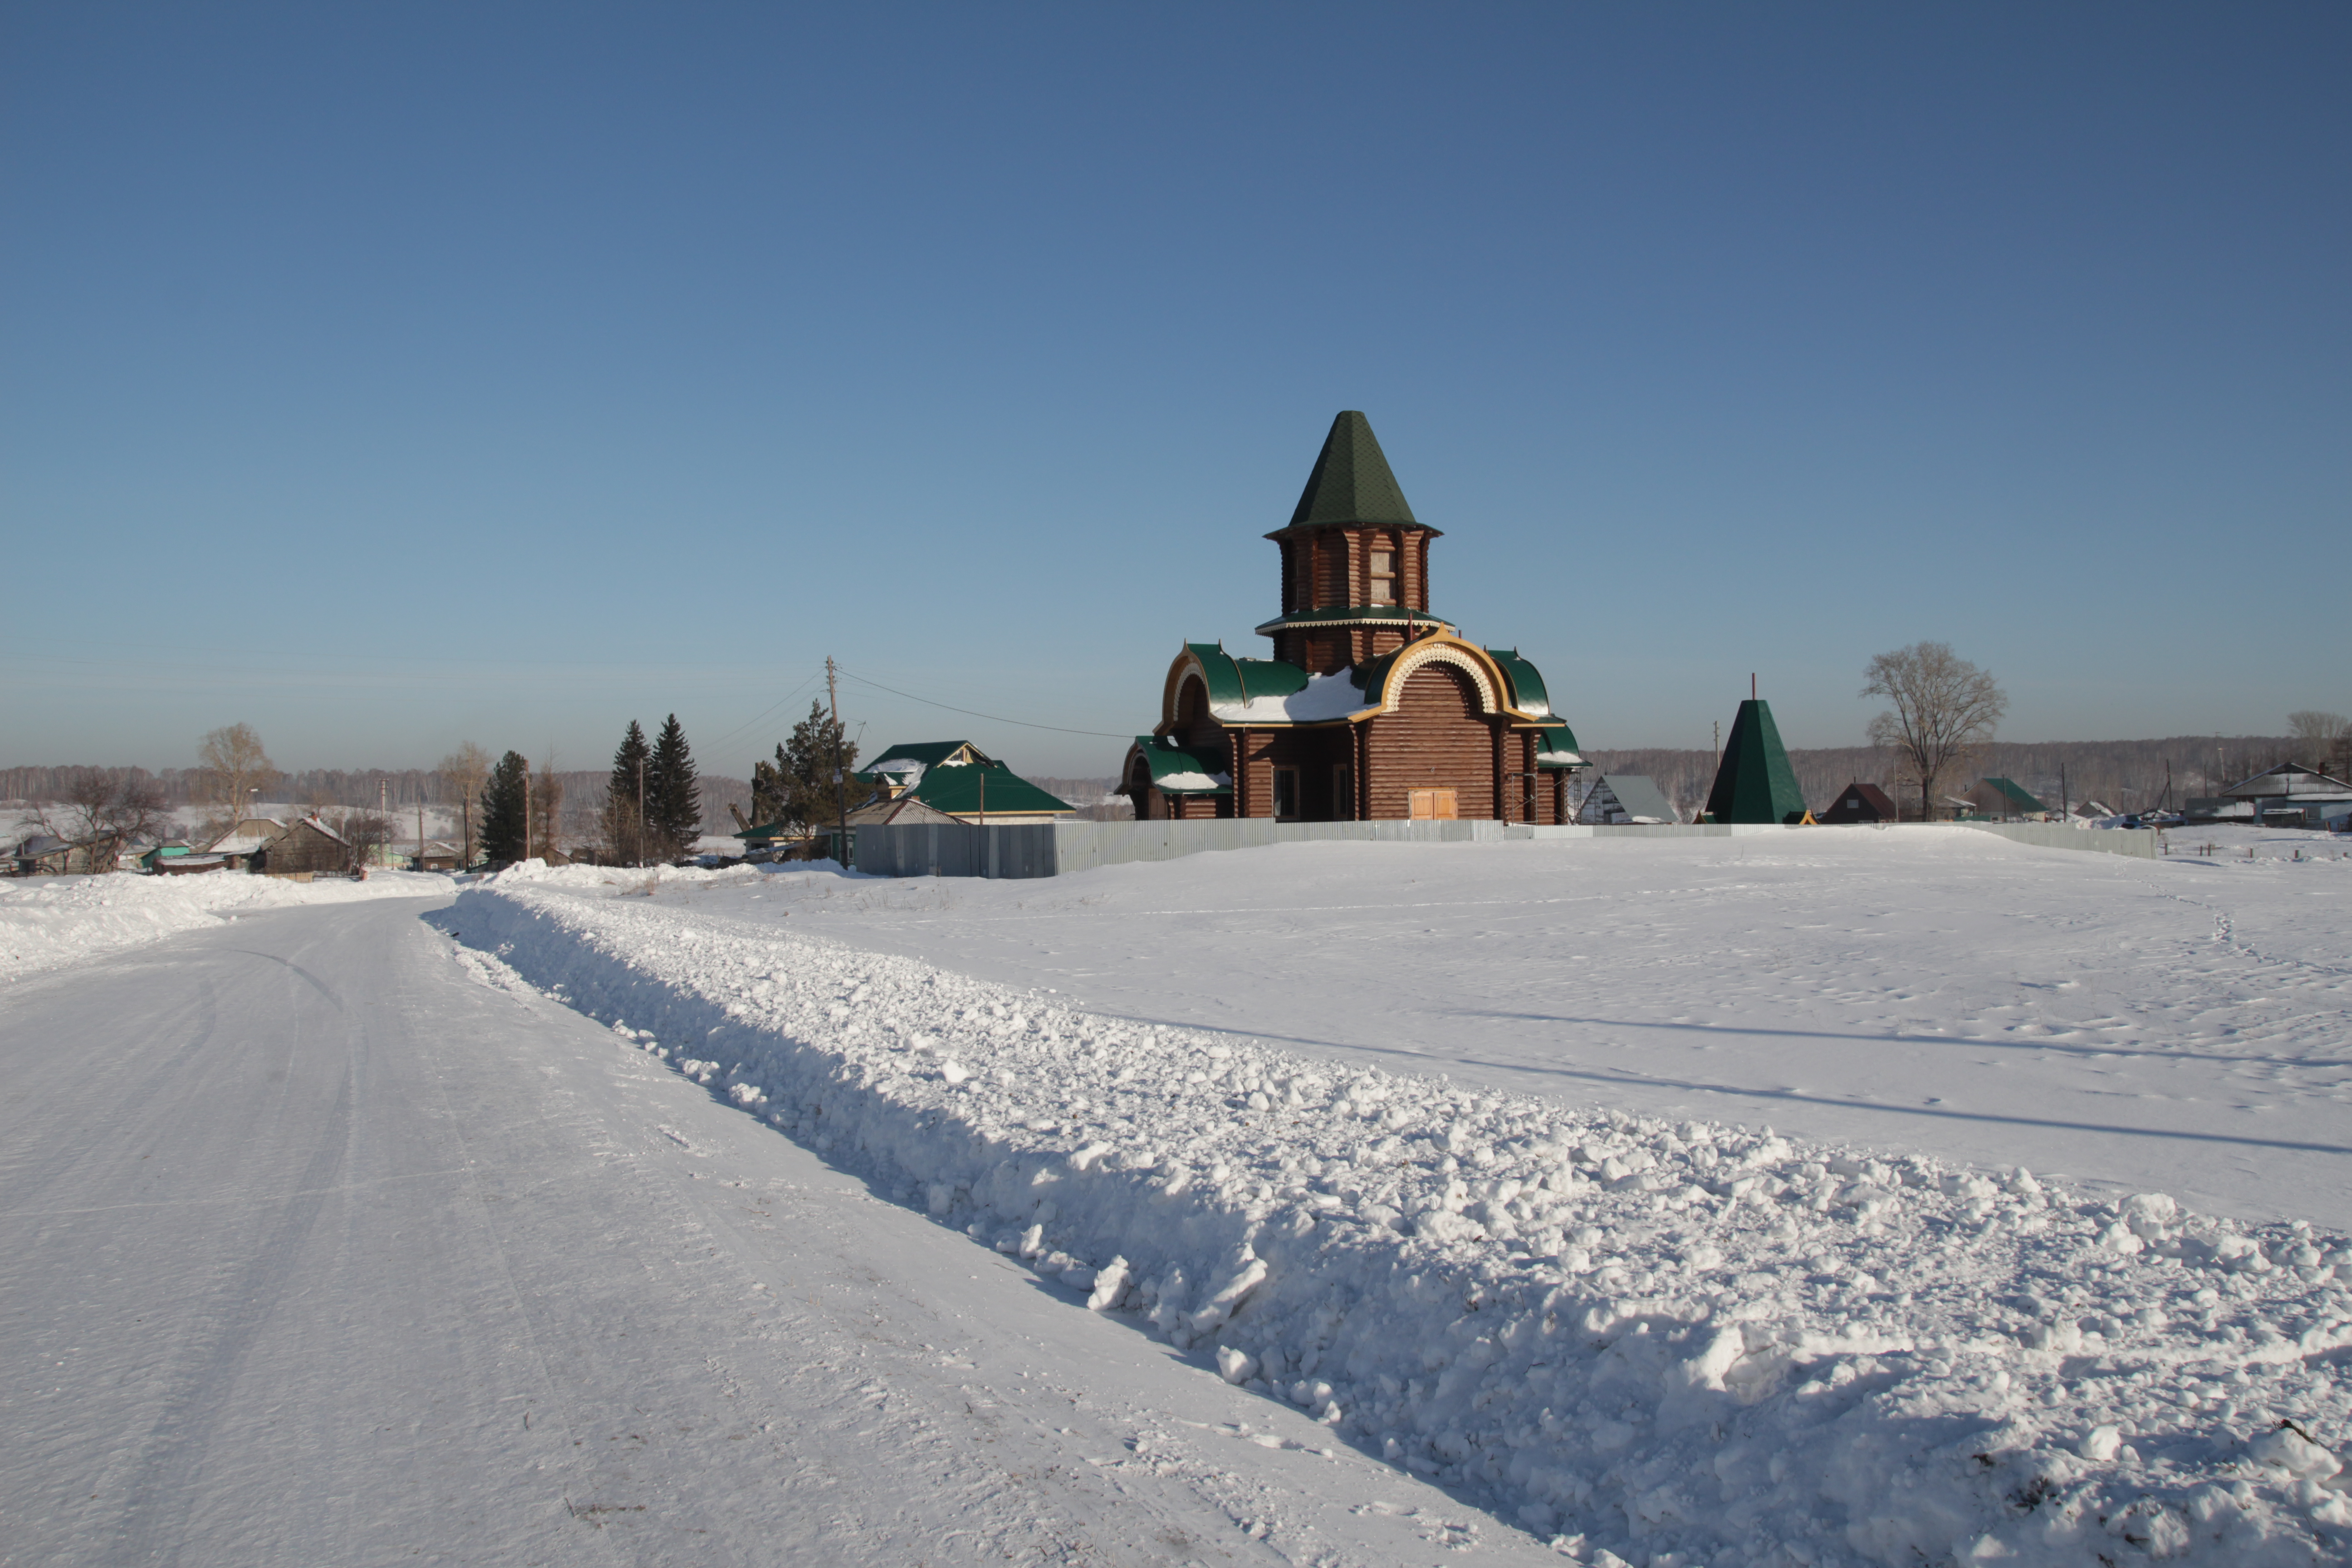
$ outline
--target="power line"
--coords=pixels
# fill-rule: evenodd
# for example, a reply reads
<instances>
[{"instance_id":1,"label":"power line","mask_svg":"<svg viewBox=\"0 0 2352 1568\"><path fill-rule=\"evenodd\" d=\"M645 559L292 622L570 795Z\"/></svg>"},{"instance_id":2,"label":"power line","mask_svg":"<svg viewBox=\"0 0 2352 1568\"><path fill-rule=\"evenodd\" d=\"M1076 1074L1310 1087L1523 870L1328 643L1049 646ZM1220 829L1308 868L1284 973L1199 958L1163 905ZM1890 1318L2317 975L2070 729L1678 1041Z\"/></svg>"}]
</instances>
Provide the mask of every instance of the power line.
<instances>
[{"instance_id":1,"label":"power line","mask_svg":"<svg viewBox=\"0 0 2352 1568\"><path fill-rule=\"evenodd\" d=\"M813 674L791 691L751 720L716 740L705 743L706 752L713 752L736 737L751 729L789 702L819 678Z\"/></svg>"},{"instance_id":2,"label":"power line","mask_svg":"<svg viewBox=\"0 0 2352 1568\"><path fill-rule=\"evenodd\" d=\"M1046 725L992 715L942 703L888 687L844 669L838 671L843 677L919 703L969 716L981 718L990 721L1039 730L1110 739L1132 739L1130 735Z\"/></svg>"}]
</instances>

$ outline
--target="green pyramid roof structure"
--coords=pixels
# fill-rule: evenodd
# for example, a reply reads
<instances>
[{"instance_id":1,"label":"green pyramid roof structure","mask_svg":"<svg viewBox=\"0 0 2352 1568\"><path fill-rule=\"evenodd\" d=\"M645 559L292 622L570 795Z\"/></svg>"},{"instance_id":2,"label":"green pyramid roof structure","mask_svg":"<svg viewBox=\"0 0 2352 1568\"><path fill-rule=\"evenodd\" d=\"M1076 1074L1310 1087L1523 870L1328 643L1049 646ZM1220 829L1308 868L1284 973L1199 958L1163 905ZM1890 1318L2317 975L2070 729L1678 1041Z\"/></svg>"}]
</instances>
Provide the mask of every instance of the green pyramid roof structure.
<instances>
[{"instance_id":1,"label":"green pyramid roof structure","mask_svg":"<svg viewBox=\"0 0 2352 1568\"><path fill-rule=\"evenodd\" d=\"M1293 529L1338 525L1418 525L1366 417L1360 411L1343 411L1337 416L1314 466L1288 527Z\"/></svg>"},{"instance_id":2,"label":"green pyramid roof structure","mask_svg":"<svg viewBox=\"0 0 2352 1568\"><path fill-rule=\"evenodd\" d=\"M1806 815L1805 804L1767 701L1752 699L1741 702L1706 805L1706 813L1717 824L1796 824Z\"/></svg>"}]
</instances>

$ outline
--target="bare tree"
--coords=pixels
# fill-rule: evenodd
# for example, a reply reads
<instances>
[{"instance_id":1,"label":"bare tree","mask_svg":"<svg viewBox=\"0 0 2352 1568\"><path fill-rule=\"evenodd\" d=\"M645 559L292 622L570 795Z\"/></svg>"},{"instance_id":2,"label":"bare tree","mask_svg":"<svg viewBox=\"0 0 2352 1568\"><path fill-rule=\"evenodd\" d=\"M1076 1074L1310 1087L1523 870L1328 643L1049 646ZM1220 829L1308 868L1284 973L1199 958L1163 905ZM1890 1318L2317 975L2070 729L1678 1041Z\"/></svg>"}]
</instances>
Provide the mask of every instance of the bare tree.
<instances>
[{"instance_id":1,"label":"bare tree","mask_svg":"<svg viewBox=\"0 0 2352 1568\"><path fill-rule=\"evenodd\" d=\"M1925 642L1874 657L1866 668L1862 695L1884 697L1895 705L1872 720L1866 731L1873 744L1895 752L1920 787L1922 820L1934 821L1935 781L1948 769L1990 742L2007 700L1991 675L1955 655L1948 643Z\"/></svg>"},{"instance_id":2,"label":"bare tree","mask_svg":"<svg viewBox=\"0 0 2352 1568\"><path fill-rule=\"evenodd\" d=\"M255 790L274 784L279 771L268 756L260 737L248 723L239 722L207 732L200 747L196 795L199 803L215 806L224 819L218 823L221 831L232 830L248 808Z\"/></svg>"},{"instance_id":3,"label":"bare tree","mask_svg":"<svg viewBox=\"0 0 2352 1568\"><path fill-rule=\"evenodd\" d=\"M2312 752L2312 765L2340 778L2352 772L2352 720L2343 715L2323 710L2297 710L2287 715L2290 731Z\"/></svg>"},{"instance_id":4,"label":"bare tree","mask_svg":"<svg viewBox=\"0 0 2352 1568\"><path fill-rule=\"evenodd\" d=\"M457 789L461 816L461 868L473 866L479 828L479 797L492 762L483 749L469 739L441 761L440 771Z\"/></svg>"},{"instance_id":5,"label":"bare tree","mask_svg":"<svg viewBox=\"0 0 2352 1568\"><path fill-rule=\"evenodd\" d=\"M163 790L135 769L86 769L68 779L63 801L40 807L37 815L43 827L57 837L83 847L86 866L92 874L112 871L124 847L133 840L156 837L167 817Z\"/></svg>"},{"instance_id":6,"label":"bare tree","mask_svg":"<svg viewBox=\"0 0 2352 1568\"><path fill-rule=\"evenodd\" d=\"M565 789L555 766L556 758L551 749L532 783L530 803L531 847L541 855L557 847L559 834L562 825L562 804Z\"/></svg>"},{"instance_id":7,"label":"bare tree","mask_svg":"<svg viewBox=\"0 0 2352 1568\"><path fill-rule=\"evenodd\" d=\"M356 874L375 863L381 852L393 842L395 827L391 818L366 808L347 808L340 813L334 826L348 847L346 869Z\"/></svg>"}]
</instances>

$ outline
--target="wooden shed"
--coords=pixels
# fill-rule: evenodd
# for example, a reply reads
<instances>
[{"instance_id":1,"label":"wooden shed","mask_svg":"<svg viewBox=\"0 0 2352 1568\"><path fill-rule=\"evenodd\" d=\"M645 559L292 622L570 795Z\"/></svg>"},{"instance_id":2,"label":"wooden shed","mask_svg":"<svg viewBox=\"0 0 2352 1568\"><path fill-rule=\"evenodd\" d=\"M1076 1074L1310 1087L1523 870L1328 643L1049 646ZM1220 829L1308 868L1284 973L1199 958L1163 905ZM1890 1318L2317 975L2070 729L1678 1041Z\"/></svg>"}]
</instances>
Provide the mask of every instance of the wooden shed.
<instances>
[{"instance_id":1,"label":"wooden shed","mask_svg":"<svg viewBox=\"0 0 2352 1568\"><path fill-rule=\"evenodd\" d=\"M1307 821L1460 817L1547 823L1567 820L1569 773L1582 763L1572 731L1552 710L1541 674L1515 649L1486 648L1464 638L1429 606L1430 544L1440 533L1413 517L1363 414L1349 410L1337 416L1288 525L1265 536L1279 547L1281 612L1255 629L1273 643L1271 659L1233 656L1220 643L1186 643L1164 679L1160 718L1150 735L1137 736L1122 766L1120 787L1141 818L1254 817Z\"/></svg>"}]
</instances>

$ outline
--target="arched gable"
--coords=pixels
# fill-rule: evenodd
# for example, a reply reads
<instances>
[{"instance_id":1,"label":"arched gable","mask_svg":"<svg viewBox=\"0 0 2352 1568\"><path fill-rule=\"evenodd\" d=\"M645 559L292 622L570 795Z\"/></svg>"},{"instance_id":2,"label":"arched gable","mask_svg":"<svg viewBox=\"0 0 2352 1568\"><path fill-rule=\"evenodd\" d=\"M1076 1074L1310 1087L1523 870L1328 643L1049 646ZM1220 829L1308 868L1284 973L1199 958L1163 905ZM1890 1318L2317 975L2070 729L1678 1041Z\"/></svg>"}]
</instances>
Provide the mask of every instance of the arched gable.
<instances>
[{"instance_id":1,"label":"arched gable","mask_svg":"<svg viewBox=\"0 0 2352 1568\"><path fill-rule=\"evenodd\" d=\"M1187 644L1171 664L1163 687L1162 729L1180 721L1179 698L1188 676L1200 683L1205 700L1203 711L1218 703L1234 703L1247 700L1237 662L1216 644Z\"/></svg>"},{"instance_id":2,"label":"arched gable","mask_svg":"<svg viewBox=\"0 0 2352 1568\"><path fill-rule=\"evenodd\" d=\"M1367 662L1360 674L1367 707L1380 712L1396 712L1406 684L1412 673L1434 662L1459 670L1473 687L1479 713L1489 716L1511 710L1504 695L1510 689L1500 669L1484 650L1444 633L1427 635L1394 652Z\"/></svg>"}]
</instances>

